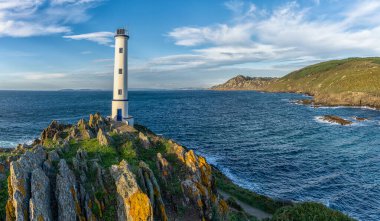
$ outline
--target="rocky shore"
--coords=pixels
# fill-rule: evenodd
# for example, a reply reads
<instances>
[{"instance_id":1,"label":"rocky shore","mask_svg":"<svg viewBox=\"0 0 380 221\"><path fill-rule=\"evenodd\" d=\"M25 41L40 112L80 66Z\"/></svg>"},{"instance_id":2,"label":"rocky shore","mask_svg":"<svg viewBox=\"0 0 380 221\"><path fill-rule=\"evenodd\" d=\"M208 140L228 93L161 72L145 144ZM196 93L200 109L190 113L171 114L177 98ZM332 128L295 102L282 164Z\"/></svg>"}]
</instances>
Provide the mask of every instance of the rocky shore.
<instances>
[{"instance_id":1,"label":"rocky shore","mask_svg":"<svg viewBox=\"0 0 380 221\"><path fill-rule=\"evenodd\" d=\"M13 150L0 150L0 220L60 220L64 221L77 220L189 220L259 220L253 211L258 211L266 215L265 220L308 220L312 218L318 220L353 220L345 215L317 203L296 203L272 199L239 187L221 173L218 169L207 163L206 159L172 140L156 135L148 129L138 125L132 127L110 121L98 114L93 114L88 121L80 120L76 125L66 125L53 121L31 145L20 145ZM244 203L245 211L238 201Z\"/></svg>"}]
</instances>

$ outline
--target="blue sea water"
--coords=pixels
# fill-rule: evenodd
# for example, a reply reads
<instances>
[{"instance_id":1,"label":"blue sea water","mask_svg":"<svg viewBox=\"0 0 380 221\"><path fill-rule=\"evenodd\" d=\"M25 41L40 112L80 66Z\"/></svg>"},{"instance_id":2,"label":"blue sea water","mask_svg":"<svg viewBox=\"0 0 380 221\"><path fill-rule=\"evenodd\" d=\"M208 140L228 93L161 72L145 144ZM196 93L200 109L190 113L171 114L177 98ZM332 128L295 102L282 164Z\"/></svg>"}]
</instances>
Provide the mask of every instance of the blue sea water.
<instances>
[{"instance_id":1,"label":"blue sea water","mask_svg":"<svg viewBox=\"0 0 380 221\"><path fill-rule=\"evenodd\" d=\"M214 164L240 185L262 194L278 198L299 201L317 201L364 221L380 221L380 111L357 108L313 108L292 103L291 100L302 97L302 95L290 94L250 92L186 91L131 91L130 96L130 112L138 123L145 125L157 133L173 139L207 157L208 161ZM0 146L7 147L30 141L39 135L42 130L54 119L72 124L81 118L87 118L90 113L99 112L104 115L110 114L111 92L82 91L52 92L10 91L0 91ZM364 122L356 122L351 126L340 126L321 121L318 117L326 114L333 114L349 119L354 116L370 118Z\"/></svg>"}]
</instances>

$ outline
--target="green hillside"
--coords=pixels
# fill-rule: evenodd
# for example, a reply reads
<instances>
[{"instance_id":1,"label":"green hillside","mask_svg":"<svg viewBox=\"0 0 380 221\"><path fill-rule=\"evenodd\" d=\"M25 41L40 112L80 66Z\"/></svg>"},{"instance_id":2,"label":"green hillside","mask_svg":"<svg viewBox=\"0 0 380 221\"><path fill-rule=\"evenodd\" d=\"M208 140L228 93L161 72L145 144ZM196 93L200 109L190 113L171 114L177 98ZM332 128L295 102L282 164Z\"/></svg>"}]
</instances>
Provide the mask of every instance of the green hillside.
<instances>
[{"instance_id":1,"label":"green hillside","mask_svg":"<svg viewBox=\"0 0 380 221\"><path fill-rule=\"evenodd\" d=\"M340 60L336 60L324 62L306 67L302 69L293 72L279 79L276 79L259 90L271 92L288 92L303 93L313 95L315 104L332 105L344 105L363 106L380 107L380 57L372 58L351 58ZM230 90L234 90L238 88L223 84L217 86L217 89ZM245 87L244 89L257 90L253 87L249 88Z\"/></svg>"},{"instance_id":2,"label":"green hillside","mask_svg":"<svg viewBox=\"0 0 380 221\"><path fill-rule=\"evenodd\" d=\"M290 90L306 92L313 94L325 92L329 93L356 92L362 92L378 94L380 89L380 58L349 58L349 59L329 61L309 66L305 68L293 72L280 79L276 84L272 85L273 89L285 90L289 91Z\"/></svg>"}]
</instances>

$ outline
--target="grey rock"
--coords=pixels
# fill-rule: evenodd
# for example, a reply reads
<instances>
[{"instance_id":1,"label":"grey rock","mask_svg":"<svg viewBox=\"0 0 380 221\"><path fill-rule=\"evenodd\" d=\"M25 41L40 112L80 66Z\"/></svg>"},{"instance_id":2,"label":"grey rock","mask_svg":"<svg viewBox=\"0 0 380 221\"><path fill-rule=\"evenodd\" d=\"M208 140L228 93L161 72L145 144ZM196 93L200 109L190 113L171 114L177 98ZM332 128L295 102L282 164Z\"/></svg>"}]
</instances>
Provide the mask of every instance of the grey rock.
<instances>
[{"instance_id":1,"label":"grey rock","mask_svg":"<svg viewBox=\"0 0 380 221\"><path fill-rule=\"evenodd\" d=\"M167 215L165 210L165 206L161 196L161 192L160 187L155 177L153 172L145 162L141 161L139 164L139 170L140 177L142 174L142 179L145 187L149 196L152 206L155 210L159 212L158 216L163 220L167 220Z\"/></svg>"},{"instance_id":2,"label":"grey rock","mask_svg":"<svg viewBox=\"0 0 380 221\"><path fill-rule=\"evenodd\" d=\"M52 162L61 160L60 159L60 158L58 154L57 150L53 150L48 153L48 159Z\"/></svg>"},{"instance_id":3,"label":"grey rock","mask_svg":"<svg viewBox=\"0 0 380 221\"><path fill-rule=\"evenodd\" d=\"M50 186L48 177L45 174L40 168L36 168L38 169L33 170L31 177L31 196L29 206L30 210L30 220L35 221L40 221L42 217L42 219L46 221L52 220L52 217L50 205Z\"/></svg>"},{"instance_id":4,"label":"grey rock","mask_svg":"<svg viewBox=\"0 0 380 221\"><path fill-rule=\"evenodd\" d=\"M79 217L78 212L76 207L78 202L77 195L76 180L73 172L69 168L65 160L61 159L58 166L59 168L59 173L57 174L56 187L56 195L58 206L58 221L76 221L76 218Z\"/></svg>"},{"instance_id":5,"label":"grey rock","mask_svg":"<svg viewBox=\"0 0 380 221\"><path fill-rule=\"evenodd\" d=\"M109 141L111 140L109 136L105 133L104 133L102 129L99 129L98 133L97 134L97 139L100 145L106 146L110 145L111 142Z\"/></svg>"},{"instance_id":6,"label":"grey rock","mask_svg":"<svg viewBox=\"0 0 380 221\"><path fill-rule=\"evenodd\" d=\"M137 184L134 174L130 170L128 164L124 160L118 165L113 165L110 170L112 176L115 182L116 187L117 201L117 214L118 220L125 220L129 221L138 220L153 220L153 211L151 203L147 195L140 190ZM130 211L137 211L139 212L131 214Z\"/></svg>"},{"instance_id":7,"label":"grey rock","mask_svg":"<svg viewBox=\"0 0 380 221\"><path fill-rule=\"evenodd\" d=\"M8 200L10 205L12 205L14 212L13 216L15 217L17 221L27 220L29 216L28 213L29 209L30 193L31 192L30 185L31 174L33 170L42 166L42 164L46 158L46 153L44 149L39 147L32 152L28 151L17 160L10 163L10 185L12 188L12 192L10 195Z\"/></svg>"},{"instance_id":8,"label":"grey rock","mask_svg":"<svg viewBox=\"0 0 380 221\"><path fill-rule=\"evenodd\" d=\"M144 134L141 132L139 132L139 138L144 148L148 148L151 147L151 144L148 137Z\"/></svg>"}]
</instances>

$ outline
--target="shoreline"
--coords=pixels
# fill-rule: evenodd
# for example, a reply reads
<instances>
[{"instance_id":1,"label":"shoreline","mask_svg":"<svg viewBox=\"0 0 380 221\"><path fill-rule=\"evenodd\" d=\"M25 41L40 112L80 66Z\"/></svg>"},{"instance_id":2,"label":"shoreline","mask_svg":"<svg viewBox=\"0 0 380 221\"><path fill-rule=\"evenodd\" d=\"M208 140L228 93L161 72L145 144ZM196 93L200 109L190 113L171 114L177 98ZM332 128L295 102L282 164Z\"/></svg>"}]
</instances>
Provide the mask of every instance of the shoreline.
<instances>
[{"instance_id":1,"label":"shoreline","mask_svg":"<svg viewBox=\"0 0 380 221\"><path fill-rule=\"evenodd\" d=\"M323 102L317 102L314 100L315 96L309 93L296 92L276 91L254 90L256 89L213 89L211 88L208 90L213 91L227 92L232 91L240 91L249 92L251 91L263 93L270 93L291 94L297 94L305 96L312 98L313 99L302 99L294 100L295 102L299 101L310 100L311 102L310 104L306 104L298 103L299 104L307 106L311 106L315 108L321 108L319 107L326 108L359 108L373 110L380 111L380 106L362 105L363 106L352 104L334 104Z\"/></svg>"}]
</instances>

